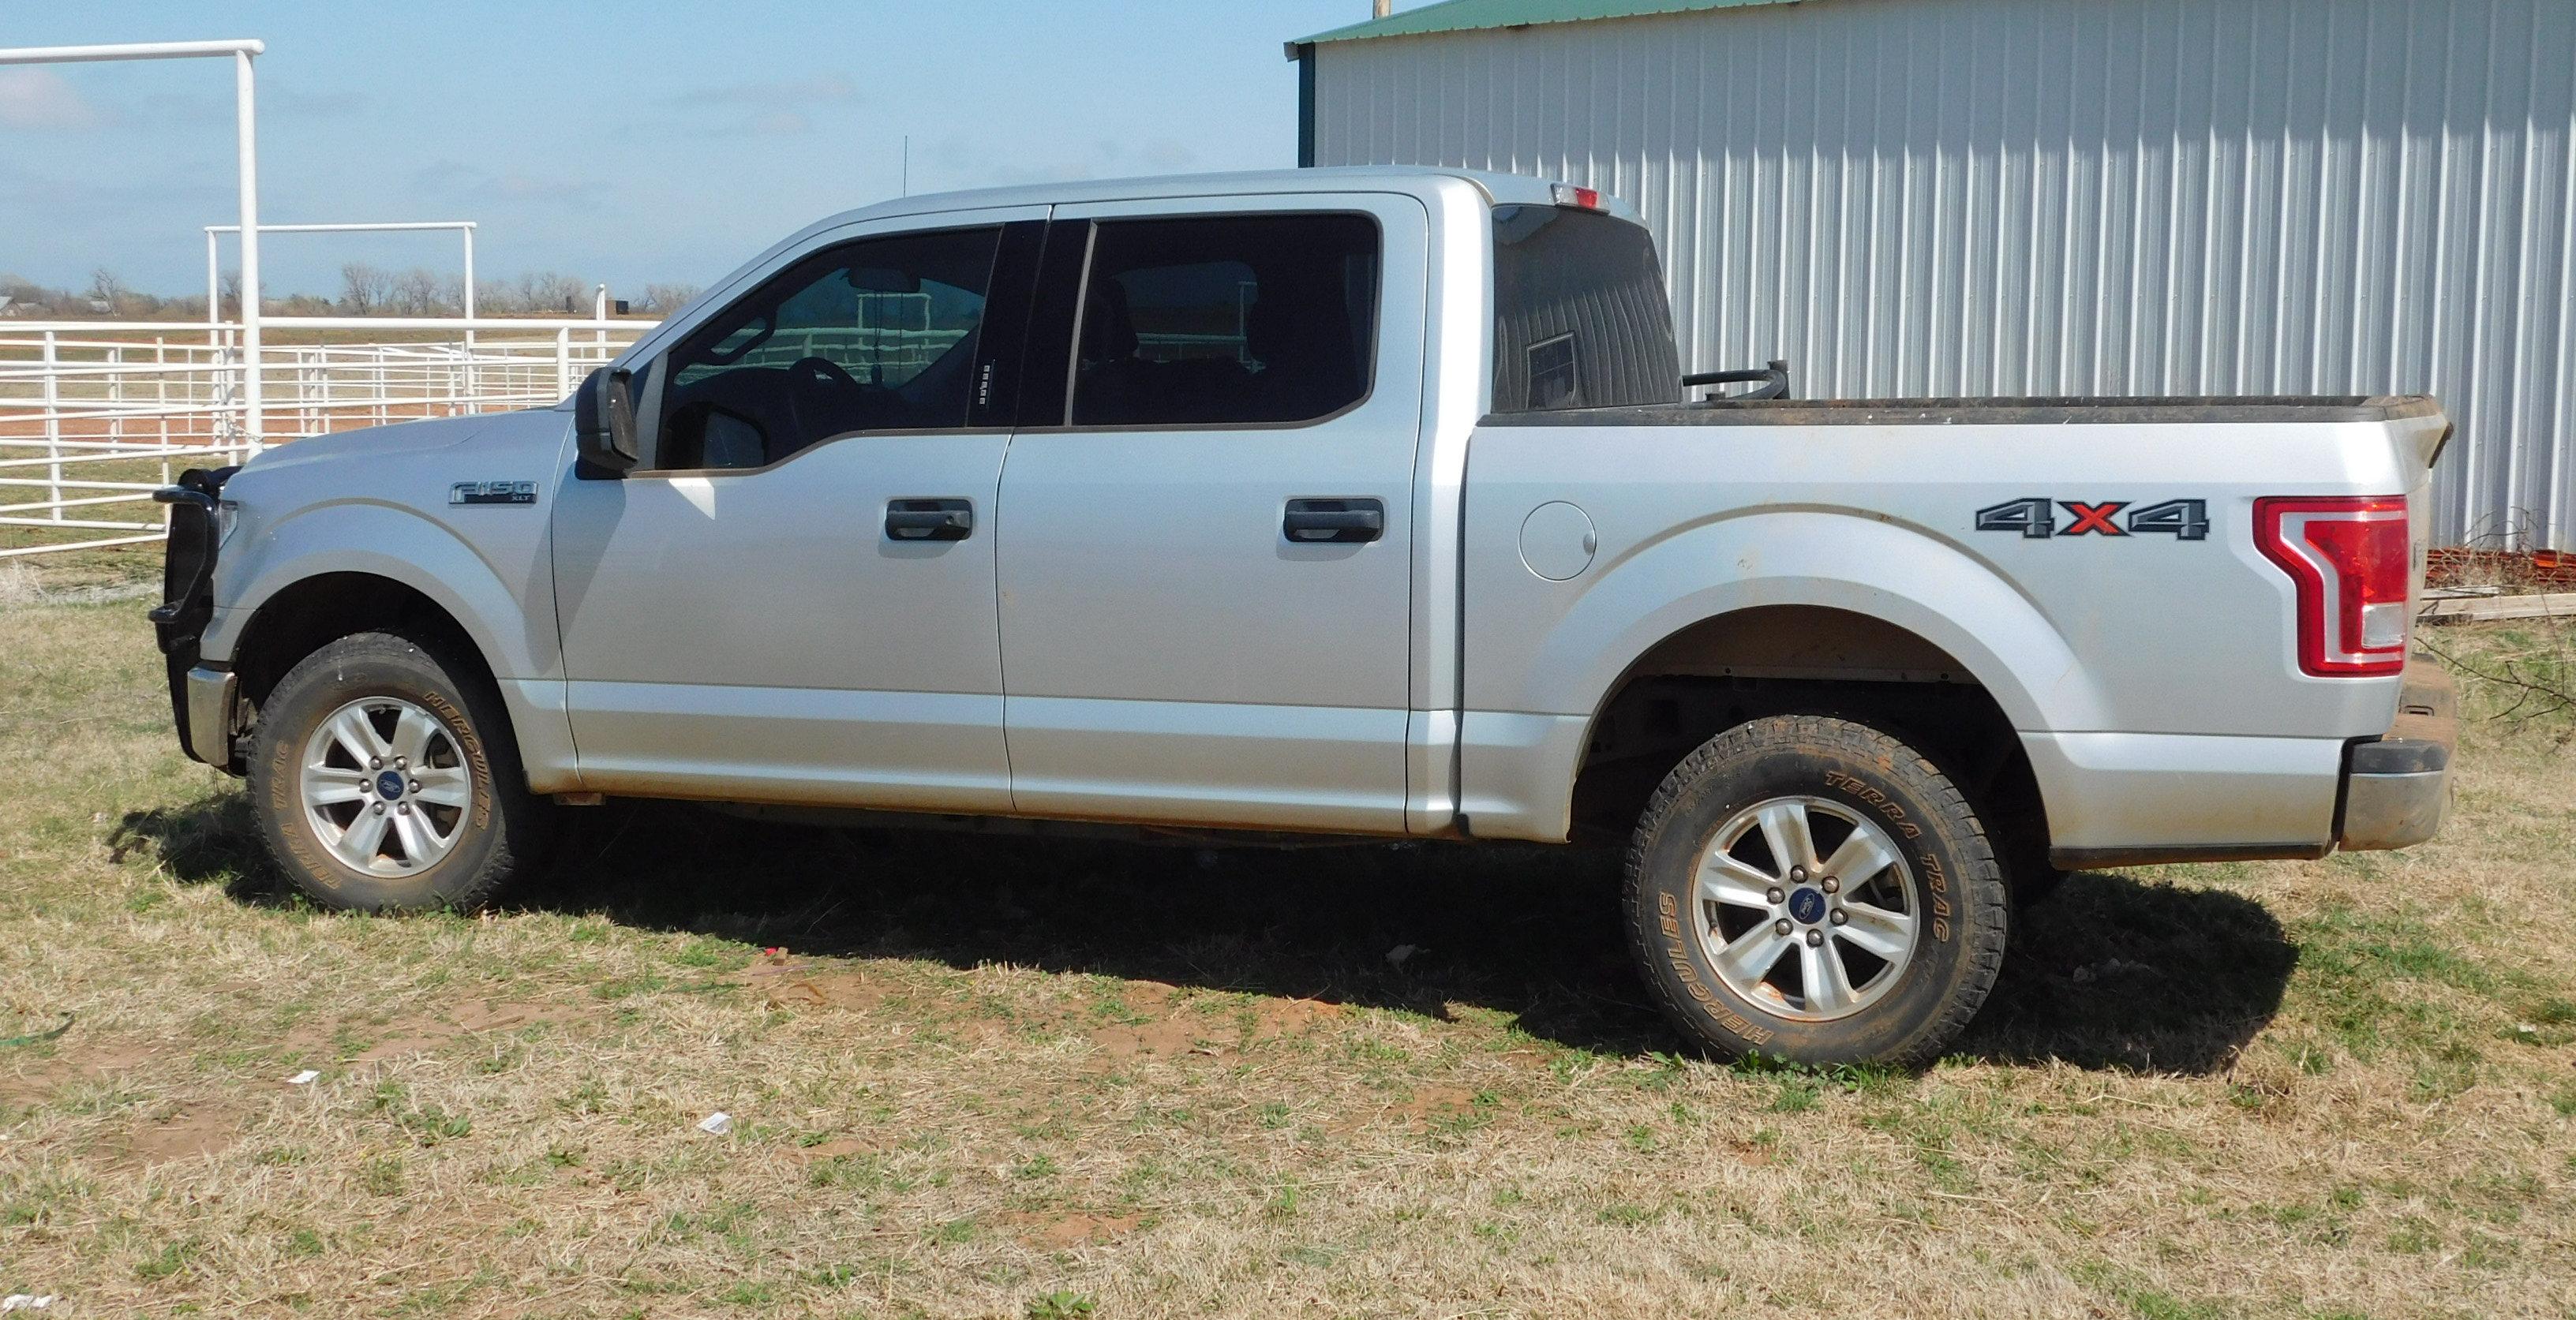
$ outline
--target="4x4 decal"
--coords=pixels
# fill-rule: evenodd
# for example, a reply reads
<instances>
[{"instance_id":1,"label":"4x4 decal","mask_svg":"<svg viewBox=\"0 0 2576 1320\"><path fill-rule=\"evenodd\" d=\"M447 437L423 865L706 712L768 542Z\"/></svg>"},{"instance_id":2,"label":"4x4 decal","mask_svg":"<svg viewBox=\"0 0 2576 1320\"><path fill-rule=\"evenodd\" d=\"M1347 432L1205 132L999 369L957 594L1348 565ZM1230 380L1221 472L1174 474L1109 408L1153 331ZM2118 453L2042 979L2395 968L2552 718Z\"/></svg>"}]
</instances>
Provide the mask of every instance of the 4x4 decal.
<instances>
[{"instance_id":1,"label":"4x4 decal","mask_svg":"<svg viewBox=\"0 0 2576 1320\"><path fill-rule=\"evenodd\" d=\"M2142 534L2169 534L2182 541L2206 540L2209 529L2205 501L2197 499L2170 500L2131 510L2132 501L2111 500L2092 502L2031 497L2006 501L1977 510L1975 529L2016 533L2028 539L2090 535L2118 538ZM2074 520L2061 530L2057 515L2060 507ZM2125 530L2118 520L2125 509Z\"/></svg>"}]
</instances>

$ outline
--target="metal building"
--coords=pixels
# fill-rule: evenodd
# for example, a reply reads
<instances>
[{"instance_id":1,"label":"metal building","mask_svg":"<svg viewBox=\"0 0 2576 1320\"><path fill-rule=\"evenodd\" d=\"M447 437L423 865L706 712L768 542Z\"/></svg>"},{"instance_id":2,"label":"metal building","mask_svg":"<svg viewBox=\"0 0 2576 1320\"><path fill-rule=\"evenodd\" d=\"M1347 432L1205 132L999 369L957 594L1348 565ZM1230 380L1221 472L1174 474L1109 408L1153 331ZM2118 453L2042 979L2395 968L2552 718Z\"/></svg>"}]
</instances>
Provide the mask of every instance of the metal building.
<instances>
[{"instance_id":1,"label":"metal building","mask_svg":"<svg viewBox=\"0 0 2576 1320\"><path fill-rule=\"evenodd\" d=\"M1449 0L1290 43L1299 66L1301 164L1438 163L1546 176L1600 187L1640 208L1663 251L1687 366L1710 369L1788 357L1801 396L2432 392L2459 427L2437 475L2438 531L2449 542L2576 548L2576 0Z\"/></svg>"}]
</instances>

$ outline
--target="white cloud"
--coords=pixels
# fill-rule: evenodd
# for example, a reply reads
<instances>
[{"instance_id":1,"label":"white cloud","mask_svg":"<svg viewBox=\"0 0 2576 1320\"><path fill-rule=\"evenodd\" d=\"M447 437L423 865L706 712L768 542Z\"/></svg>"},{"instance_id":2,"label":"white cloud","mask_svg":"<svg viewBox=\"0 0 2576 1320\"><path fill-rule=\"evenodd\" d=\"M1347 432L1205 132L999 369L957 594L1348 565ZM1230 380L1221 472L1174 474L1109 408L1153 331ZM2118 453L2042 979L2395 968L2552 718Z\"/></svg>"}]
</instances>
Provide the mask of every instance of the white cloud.
<instances>
[{"instance_id":1,"label":"white cloud","mask_svg":"<svg viewBox=\"0 0 2576 1320\"><path fill-rule=\"evenodd\" d=\"M48 68L9 68L0 70L0 127L43 130L88 129L101 125L105 118L67 82Z\"/></svg>"}]
</instances>

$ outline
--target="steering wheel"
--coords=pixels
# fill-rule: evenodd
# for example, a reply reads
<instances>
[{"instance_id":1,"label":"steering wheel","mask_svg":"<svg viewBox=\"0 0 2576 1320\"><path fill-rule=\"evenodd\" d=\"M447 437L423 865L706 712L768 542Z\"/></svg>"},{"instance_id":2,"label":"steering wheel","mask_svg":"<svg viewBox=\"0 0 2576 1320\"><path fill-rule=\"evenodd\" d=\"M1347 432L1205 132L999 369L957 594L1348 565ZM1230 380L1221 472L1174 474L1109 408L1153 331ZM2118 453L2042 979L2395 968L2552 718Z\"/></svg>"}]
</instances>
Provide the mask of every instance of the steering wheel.
<instances>
[{"instance_id":1,"label":"steering wheel","mask_svg":"<svg viewBox=\"0 0 2576 1320\"><path fill-rule=\"evenodd\" d=\"M827 426L837 421L827 403L830 399L848 400L876 388L860 383L838 363L821 356L806 356L787 368L788 400L799 446L824 438L829 432Z\"/></svg>"}]
</instances>

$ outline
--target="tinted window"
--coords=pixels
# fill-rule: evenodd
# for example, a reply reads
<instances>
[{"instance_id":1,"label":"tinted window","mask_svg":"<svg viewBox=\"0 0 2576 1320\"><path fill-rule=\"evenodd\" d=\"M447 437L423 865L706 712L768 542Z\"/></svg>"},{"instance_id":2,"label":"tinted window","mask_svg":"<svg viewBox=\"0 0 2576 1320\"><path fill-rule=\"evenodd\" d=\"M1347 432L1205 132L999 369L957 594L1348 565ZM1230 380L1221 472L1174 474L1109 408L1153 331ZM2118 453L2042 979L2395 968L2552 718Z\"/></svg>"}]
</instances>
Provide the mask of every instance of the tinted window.
<instances>
[{"instance_id":1,"label":"tinted window","mask_svg":"<svg viewBox=\"0 0 2576 1320\"><path fill-rule=\"evenodd\" d=\"M1494 409L1499 412L1677 402L1682 398L1681 375L1667 297L1649 233L1643 227L1600 212L1548 206L1511 206L1495 209L1496 356L1493 373Z\"/></svg>"},{"instance_id":2,"label":"tinted window","mask_svg":"<svg viewBox=\"0 0 2576 1320\"><path fill-rule=\"evenodd\" d=\"M672 354L656 466L666 469L747 468L774 463L820 440L859 431L959 427L966 423L972 373L998 232L987 228L877 238L827 249L778 275L691 335Z\"/></svg>"},{"instance_id":3,"label":"tinted window","mask_svg":"<svg viewBox=\"0 0 2576 1320\"><path fill-rule=\"evenodd\" d=\"M1070 420L1077 425L1207 425L1289 423L1324 417L1356 402L1368 393L1376 313L1379 239L1376 224L1364 215L1309 214L1102 222L1096 227L1084 296Z\"/></svg>"}]
</instances>

